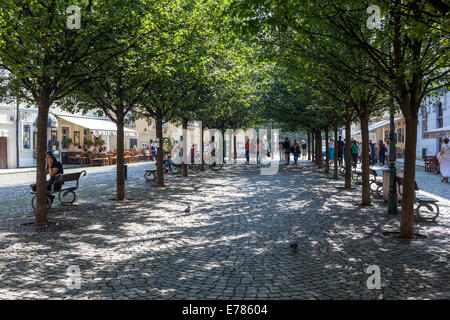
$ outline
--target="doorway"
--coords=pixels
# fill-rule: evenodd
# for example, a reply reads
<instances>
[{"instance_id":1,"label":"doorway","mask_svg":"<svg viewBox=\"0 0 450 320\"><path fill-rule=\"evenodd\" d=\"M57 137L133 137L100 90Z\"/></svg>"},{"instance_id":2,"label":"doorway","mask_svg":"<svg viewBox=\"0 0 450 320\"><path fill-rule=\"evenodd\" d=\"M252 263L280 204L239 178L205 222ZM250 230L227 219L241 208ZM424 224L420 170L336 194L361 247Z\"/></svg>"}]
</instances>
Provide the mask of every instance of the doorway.
<instances>
[{"instance_id":1,"label":"doorway","mask_svg":"<svg viewBox=\"0 0 450 320\"><path fill-rule=\"evenodd\" d=\"M7 138L5 137L0 137L0 169L6 169L8 168L7 161Z\"/></svg>"}]
</instances>

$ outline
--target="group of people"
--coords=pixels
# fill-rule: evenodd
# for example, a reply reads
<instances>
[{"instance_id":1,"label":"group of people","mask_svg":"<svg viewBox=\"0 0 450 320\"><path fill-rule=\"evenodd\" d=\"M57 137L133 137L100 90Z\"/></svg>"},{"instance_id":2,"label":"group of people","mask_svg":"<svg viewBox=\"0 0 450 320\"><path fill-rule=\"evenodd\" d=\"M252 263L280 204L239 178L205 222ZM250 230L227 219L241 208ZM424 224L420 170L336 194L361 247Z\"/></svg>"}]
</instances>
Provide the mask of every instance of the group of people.
<instances>
[{"instance_id":1,"label":"group of people","mask_svg":"<svg viewBox=\"0 0 450 320\"><path fill-rule=\"evenodd\" d=\"M390 145L390 141L387 139L385 144L381 139L378 143L374 143L371 139L369 142L369 151L370 165L374 165L378 163L384 166L385 164L389 162ZM329 157L331 161L334 161L334 156L336 146L339 165L342 165L342 162L345 161L345 146L346 142L340 135L336 144L333 139L329 139ZM355 138L351 142L351 161L355 163L362 163L362 143L357 141Z\"/></svg>"},{"instance_id":2,"label":"group of people","mask_svg":"<svg viewBox=\"0 0 450 320\"><path fill-rule=\"evenodd\" d=\"M298 162L299 157L306 160L307 154L307 145L303 139L301 143L298 140L294 139L292 145L290 142L289 138L286 137L284 142L280 142L280 156L284 156L284 160L286 164L290 164L290 155L292 152L294 159L294 164L297 164Z\"/></svg>"},{"instance_id":3,"label":"group of people","mask_svg":"<svg viewBox=\"0 0 450 320\"><path fill-rule=\"evenodd\" d=\"M86 145L80 146L81 149L83 153L91 152L96 154L101 153L107 154L107 150L105 146L94 144L96 145L92 145L89 149Z\"/></svg>"}]
</instances>

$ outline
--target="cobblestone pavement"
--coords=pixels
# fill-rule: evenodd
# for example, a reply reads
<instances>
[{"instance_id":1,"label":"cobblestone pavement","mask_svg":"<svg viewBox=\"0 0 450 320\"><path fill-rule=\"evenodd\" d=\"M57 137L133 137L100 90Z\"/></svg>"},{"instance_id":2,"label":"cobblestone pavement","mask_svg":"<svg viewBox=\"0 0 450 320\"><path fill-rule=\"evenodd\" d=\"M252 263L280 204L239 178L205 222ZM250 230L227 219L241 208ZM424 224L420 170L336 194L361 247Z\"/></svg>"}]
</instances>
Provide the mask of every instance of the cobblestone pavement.
<instances>
[{"instance_id":1,"label":"cobblestone pavement","mask_svg":"<svg viewBox=\"0 0 450 320\"><path fill-rule=\"evenodd\" d=\"M148 164L129 165L127 196L135 199L121 203L107 200L113 197L115 173L112 168L88 168L88 175L81 184L79 201L72 207L55 206L49 213L52 221L77 224L76 229L53 232L27 232L7 226L17 224L18 218L31 221L32 214L28 205L30 197L25 186L33 181L34 175L0 176L0 194L2 198L0 229L0 299L323 299L450 299L449 249L450 245L450 201L441 197L441 214L436 223L417 222L415 231L428 236L425 240L410 241L387 238L381 232L398 230L400 217L387 215L385 205L375 198L373 207L363 208L357 205L361 187L346 191L335 189L343 184L342 180L335 181L303 162L298 166L282 167L277 175L261 176L256 166L248 165L229 166L218 172L207 171L195 174L187 179L170 175L166 188L157 188L143 179L143 170ZM378 265L381 271L381 289L368 290L366 282L370 274L365 272L370 265ZM70 289L71 279L67 272L69 266L79 266L81 274L81 288ZM292 252L288 246L293 242L298 242L298 252ZM190 213L183 212L189 203L192 208Z\"/></svg>"}]
</instances>

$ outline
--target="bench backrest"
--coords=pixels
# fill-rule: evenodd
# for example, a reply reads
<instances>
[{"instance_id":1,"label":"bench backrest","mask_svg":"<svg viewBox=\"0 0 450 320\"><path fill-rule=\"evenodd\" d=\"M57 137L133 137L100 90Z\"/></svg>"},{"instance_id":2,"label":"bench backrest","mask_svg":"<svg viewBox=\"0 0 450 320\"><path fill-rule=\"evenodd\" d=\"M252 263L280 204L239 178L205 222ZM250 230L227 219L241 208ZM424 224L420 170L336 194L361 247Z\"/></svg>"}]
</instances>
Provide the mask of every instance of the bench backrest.
<instances>
[{"instance_id":1,"label":"bench backrest","mask_svg":"<svg viewBox=\"0 0 450 320\"><path fill-rule=\"evenodd\" d=\"M378 176L376 170L369 168L369 174L374 175L372 176L377 177Z\"/></svg>"},{"instance_id":2,"label":"bench backrest","mask_svg":"<svg viewBox=\"0 0 450 320\"><path fill-rule=\"evenodd\" d=\"M76 181L76 188L78 188L79 178L86 175L86 171L84 169L83 171L75 173L65 174L59 174L55 176L54 184L63 184L66 182Z\"/></svg>"},{"instance_id":3,"label":"bench backrest","mask_svg":"<svg viewBox=\"0 0 450 320\"><path fill-rule=\"evenodd\" d=\"M396 182L398 190L398 193L403 196L403 189L404 179L401 177L396 176ZM415 184L414 190L418 191L419 189L416 181Z\"/></svg>"}]
</instances>

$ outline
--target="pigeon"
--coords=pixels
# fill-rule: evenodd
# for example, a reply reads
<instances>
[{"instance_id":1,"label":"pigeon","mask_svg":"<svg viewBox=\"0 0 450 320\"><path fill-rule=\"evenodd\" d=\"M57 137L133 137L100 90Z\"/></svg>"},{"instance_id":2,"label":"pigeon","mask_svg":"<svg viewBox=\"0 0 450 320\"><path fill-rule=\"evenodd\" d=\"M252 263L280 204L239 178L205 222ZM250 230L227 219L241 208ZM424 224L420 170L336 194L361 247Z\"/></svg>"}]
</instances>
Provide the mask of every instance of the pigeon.
<instances>
[{"instance_id":1,"label":"pigeon","mask_svg":"<svg viewBox=\"0 0 450 320\"><path fill-rule=\"evenodd\" d=\"M184 213L189 213L191 210L191 208L189 204L188 206L184 211Z\"/></svg>"},{"instance_id":2,"label":"pigeon","mask_svg":"<svg viewBox=\"0 0 450 320\"><path fill-rule=\"evenodd\" d=\"M298 249L298 244L296 243L292 243L290 246L290 247L293 251L297 251Z\"/></svg>"}]
</instances>

